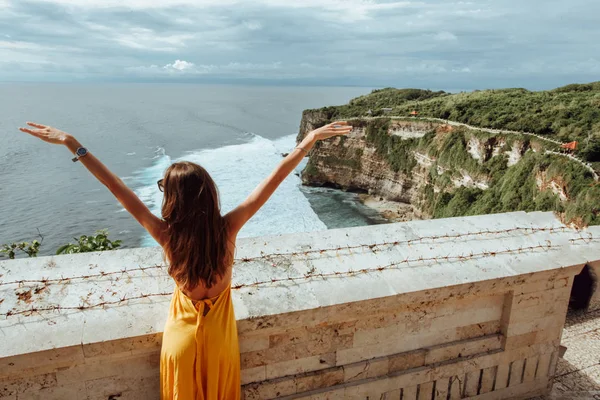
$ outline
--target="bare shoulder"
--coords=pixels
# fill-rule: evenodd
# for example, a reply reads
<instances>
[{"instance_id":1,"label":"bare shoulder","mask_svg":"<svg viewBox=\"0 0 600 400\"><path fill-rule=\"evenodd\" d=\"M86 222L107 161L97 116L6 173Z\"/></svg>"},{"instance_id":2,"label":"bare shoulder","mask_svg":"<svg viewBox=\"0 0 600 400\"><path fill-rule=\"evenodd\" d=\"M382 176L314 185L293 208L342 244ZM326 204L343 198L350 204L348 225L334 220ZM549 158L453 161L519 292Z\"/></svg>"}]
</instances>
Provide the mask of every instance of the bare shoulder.
<instances>
[{"instance_id":1,"label":"bare shoulder","mask_svg":"<svg viewBox=\"0 0 600 400\"><path fill-rule=\"evenodd\" d=\"M241 213L242 214L239 207L227 213L224 217L226 223L229 240L235 242L237 235L244 223Z\"/></svg>"}]
</instances>

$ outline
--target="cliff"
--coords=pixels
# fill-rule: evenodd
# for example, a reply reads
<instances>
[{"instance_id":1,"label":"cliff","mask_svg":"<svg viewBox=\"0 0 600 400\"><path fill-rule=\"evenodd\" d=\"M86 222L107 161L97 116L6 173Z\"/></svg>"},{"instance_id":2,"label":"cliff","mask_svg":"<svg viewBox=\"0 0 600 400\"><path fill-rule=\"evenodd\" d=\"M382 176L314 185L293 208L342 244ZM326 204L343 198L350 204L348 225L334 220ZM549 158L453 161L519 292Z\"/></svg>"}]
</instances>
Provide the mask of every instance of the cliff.
<instances>
[{"instance_id":1,"label":"cliff","mask_svg":"<svg viewBox=\"0 0 600 400\"><path fill-rule=\"evenodd\" d=\"M389 200L415 204L418 187L426 181L427 171L432 162L427 155L416 152L414 158L416 162L410 173L394 170L385 158L379 154L376 147L367 140L367 125L358 121L353 121L355 127L350 135L346 137L340 137L324 142L319 142L311 154L306 168L303 172L302 177L305 184L317 186L329 186L352 191L367 192L380 195ZM408 137L422 137L434 127L434 123L415 123L395 122L390 128L390 135L404 135ZM316 120L308 113L303 120L304 134L316 127L314 122L318 121L319 115Z\"/></svg>"},{"instance_id":2,"label":"cliff","mask_svg":"<svg viewBox=\"0 0 600 400\"><path fill-rule=\"evenodd\" d=\"M600 162L600 81L586 84L574 84L546 91L529 91L525 89L507 89L464 92L454 94L415 89L399 89L389 88L376 90L369 94L351 100L348 104L334 107L326 107L318 111L329 119L344 119L370 115L375 116L384 115L386 108L394 116L408 116L415 112L421 117L430 117L462 123L481 128L528 132L563 142L579 141L578 150L579 157L589 162Z\"/></svg>"},{"instance_id":3,"label":"cliff","mask_svg":"<svg viewBox=\"0 0 600 400\"><path fill-rule=\"evenodd\" d=\"M423 218L434 218L516 211L556 211L567 221L579 225L600 224L600 188L588 170L567 158L545 153L555 145L538 138L521 134L491 134L487 132L448 125L442 122L411 119L379 118L353 118L351 122L354 128L350 135L318 143L309 155L309 161L301 176L306 185L334 187L345 190L365 192L390 200L408 203L414 207L416 215ZM328 122L335 113L335 107L319 110L307 110L303 114L298 140L311 130Z\"/></svg>"}]
</instances>

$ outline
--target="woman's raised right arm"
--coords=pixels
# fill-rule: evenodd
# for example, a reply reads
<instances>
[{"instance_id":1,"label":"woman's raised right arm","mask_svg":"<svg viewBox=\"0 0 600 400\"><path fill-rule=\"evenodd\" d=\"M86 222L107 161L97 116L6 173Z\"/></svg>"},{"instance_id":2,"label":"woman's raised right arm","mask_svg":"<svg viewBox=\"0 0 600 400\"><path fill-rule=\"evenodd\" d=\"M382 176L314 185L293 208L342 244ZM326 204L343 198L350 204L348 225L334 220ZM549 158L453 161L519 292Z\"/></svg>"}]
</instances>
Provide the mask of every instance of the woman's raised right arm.
<instances>
[{"instance_id":1,"label":"woman's raised right arm","mask_svg":"<svg viewBox=\"0 0 600 400\"><path fill-rule=\"evenodd\" d=\"M281 183L297 166L318 140L323 140L335 136L348 134L353 128L346 122L341 121L328 124L309 133L297 148L285 157L269 176L255 188L253 192L237 207L226 215L226 219L230 230L230 235L236 236L239 231L252 216L262 207L275 191Z\"/></svg>"},{"instance_id":2,"label":"woman's raised right arm","mask_svg":"<svg viewBox=\"0 0 600 400\"><path fill-rule=\"evenodd\" d=\"M153 215L146 206L129 187L124 184L120 178L113 173L97 158L92 153L88 153L79 159L82 164L90 171L92 175L109 189L109 190L130 214L146 229L157 242L162 245L166 241L165 234L166 223L159 218ZM20 130L38 138L48 143L64 145L74 154L82 146L73 136L55 128L44 125L28 122L28 125L37 129L27 128L20 128Z\"/></svg>"}]
</instances>

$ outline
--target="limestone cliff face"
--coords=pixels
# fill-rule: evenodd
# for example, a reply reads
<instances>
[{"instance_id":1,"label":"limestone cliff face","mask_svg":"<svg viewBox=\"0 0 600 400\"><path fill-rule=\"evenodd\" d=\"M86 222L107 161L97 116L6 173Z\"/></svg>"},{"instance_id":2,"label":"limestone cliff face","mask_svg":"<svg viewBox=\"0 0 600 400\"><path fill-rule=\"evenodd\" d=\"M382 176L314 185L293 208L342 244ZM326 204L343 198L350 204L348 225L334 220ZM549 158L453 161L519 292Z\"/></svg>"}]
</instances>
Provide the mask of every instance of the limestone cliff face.
<instances>
[{"instance_id":1,"label":"limestone cliff face","mask_svg":"<svg viewBox=\"0 0 600 400\"><path fill-rule=\"evenodd\" d=\"M384 206L381 198L409 203L425 217L440 218L519 211L555 211L566 222L579 226L600 225L600 190L599 179L594 167L569 154L562 153L559 137L579 138L583 144L582 132L588 132L596 116L585 99L595 94L593 85L574 85L541 94L524 90L503 90L454 95L415 89L381 89L351 100L344 105L304 111L298 140L311 130L335 119L349 120L355 128L349 136L319 143L311 153L303 175L304 184L323 185L370 193L376 197L360 196L362 200L378 210ZM590 142L576 153L594 160L594 143ZM570 111L558 115L552 110L566 108Z\"/></svg>"},{"instance_id":2,"label":"limestone cliff face","mask_svg":"<svg viewBox=\"0 0 600 400\"><path fill-rule=\"evenodd\" d=\"M320 143L311 151L309 164L302 174L302 179L305 184L316 186L329 186L381 195L387 199L395 201L413 202L414 186L413 179L401 172L393 172L387 161L377 153L376 148L365 141L366 134L364 127L357 127L346 137L333 139ZM427 165L428 160L422 162Z\"/></svg>"},{"instance_id":3,"label":"limestone cliff face","mask_svg":"<svg viewBox=\"0 0 600 400\"><path fill-rule=\"evenodd\" d=\"M364 192L389 200L410 203L419 217L426 218L431 217L422 207L424 186L432 184L431 173L440 176L445 173L449 178L445 190L449 187L464 187L487 190L491 177L480 174L476 175L452 164L445 164L422 149L411 150L411 156L415 158L410 170L395 171L386 157L377 151L376 145L367 139L366 122L359 120L352 121L354 128L350 135L318 143L311 152L308 164L302 174L303 183L312 186L327 186L346 190ZM490 141L472 136L468 144L468 151L475 162L482 163L499 154L507 154L510 163L517 163L528 146L520 142L516 142L509 146L503 141ZM440 122L391 120L386 134L405 140L417 140L429 133L436 132L436 139L451 132L453 128ZM308 132L324 124L328 117L324 112L308 110L304 112L297 141L301 141ZM433 191L438 192L442 189L433 184Z\"/></svg>"},{"instance_id":4,"label":"limestone cliff face","mask_svg":"<svg viewBox=\"0 0 600 400\"><path fill-rule=\"evenodd\" d=\"M390 200L406 202L411 202L414 183L406 174L393 172L386 161L378 155L374 147L366 144L364 128L356 128L347 138L339 138L319 144L317 148L311 152L309 165L302 175L303 182L310 185L339 187L344 189L362 191L379 194Z\"/></svg>"},{"instance_id":5,"label":"limestone cliff face","mask_svg":"<svg viewBox=\"0 0 600 400\"><path fill-rule=\"evenodd\" d=\"M348 190L365 192L378 195L388 200L410 203L414 205L418 203L417 195L419 186L427 180L427 172L433 161L423 154L417 158L417 165L410 175L403 172L394 172L386 160L378 154L376 148L366 141L365 124L357 123L351 134L346 137L341 137L318 143L310 154L309 164L302 174L303 183L312 186L328 186ZM435 127L433 123L408 123L399 121L393 124L390 134L408 138L419 138ZM298 137L298 142L309 132L317 127L321 126L326 116L321 113L304 112Z\"/></svg>"},{"instance_id":6,"label":"limestone cliff face","mask_svg":"<svg viewBox=\"0 0 600 400\"><path fill-rule=\"evenodd\" d=\"M329 116L324 112L317 110L305 110L302 115L299 131L297 138L297 142L301 141L307 133L319 127L323 126L324 123L329 120Z\"/></svg>"}]
</instances>

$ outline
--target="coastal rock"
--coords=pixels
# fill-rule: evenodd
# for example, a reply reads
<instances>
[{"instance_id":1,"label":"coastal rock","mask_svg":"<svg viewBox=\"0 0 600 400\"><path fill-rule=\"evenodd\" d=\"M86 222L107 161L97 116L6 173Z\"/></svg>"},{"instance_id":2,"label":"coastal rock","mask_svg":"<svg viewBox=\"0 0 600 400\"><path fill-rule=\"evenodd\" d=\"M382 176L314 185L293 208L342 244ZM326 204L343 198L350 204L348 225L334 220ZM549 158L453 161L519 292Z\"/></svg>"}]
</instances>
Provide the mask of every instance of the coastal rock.
<instances>
[{"instance_id":1,"label":"coastal rock","mask_svg":"<svg viewBox=\"0 0 600 400\"><path fill-rule=\"evenodd\" d=\"M318 143L311 155L302 176L306 185L327 186L371 194L392 201L408 203L424 217L442 218L516 211L554 211L567 223L579 226L600 225L600 188L597 167L592 161L598 160L598 139L592 133L599 122L596 98L600 92L600 81L588 84L567 86L547 91L534 92L523 89L488 90L454 94L416 89L383 88L351 100L348 104L304 111L298 139L314 128L335 120L348 120L355 128L349 136ZM573 141L580 144L572 147Z\"/></svg>"},{"instance_id":2,"label":"coastal rock","mask_svg":"<svg viewBox=\"0 0 600 400\"><path fill-rule=\"evenodd\" d=\"M365 128L358 126L347 136L317 143L311 154L308 164L302 174L302 182L308 185L330 187L359 192L378 194L389 200L409 203L413 202L415 194L413 179L402 173L391 170L386 160L379 155L374 147L365 141ZM302 125L308 129L301 131L301 137L308 133L314 125L313 116L305 114Z\"/></svg>"},{"instance_id":3,"label":"coastal rock","mask_svg":"<svg viewBox=\"0 0 600 400\"><path fill-rule=\"evenodd\" d=\"M422 204L424 200L422 194L425 185L431 184L430 172L433 165L439 176L445 173L451 175L450 182L452 187L456 188L460 187L477 188L484 190L488 188L490 177L473 175L463 169L456 169L451 165L443 165L435 158L421 151L411 153L415 160L414 167L407 171L394 171L390 164L367 139L366 125L364 121L352 121L354 128L348 136L335 138L327 141L318 142L311 154L309 161L301 176L304 185L329 187L379 196L385 201L397 202L412 206L412 219L431 217ZM452 128L441 122L392 120L387 134L406 140L423 138L428 132L433 132L441 138L451 132ZM500 155L505 142L489 142L473 136L469 142L470 152L476 160L485 160L494 155ZM308 132L325 123L328 116L326 112L306 110L303 115L297 139L299 143ZM386 216L392 215L394 207L375 206L373 201L367 203ZM434 191L439 192L442 188L433 186ZM403 213L402 220L406 220L407 213ZM516 149L513 158L517 157ZM398 218L387 218L393 220Z\"/></svg>"},{"instance_id":4,"label":"coastal rock","mask_svg":"<svg viewBox=\"0 0 600 400\"><path fill-rule=\"evenodd\" d=\"M453 126L442 121L390 119L374 125L376 118L353 118L351 122L354 128L348 136L335 138L317 143L311 153L306 167L300 176L304 185L328 187L365 194L362 199L366 205L376 210L387 219L393 221L458 215L503 177L514 167L517 172L521 166L535 172L540 170L529 162L521 163L529 149L535 154L543 153L542 144L517 136L486 133L464 127ZM521 185L519 179L525 179L531 173L521 171L514 174L523 178L510 178L508 189L502 184L496 187L492 206L478 205L478 212L491 212L498 207L518 209L528 199L523 197L514 199ZM558 201L567 203L571 200L566 187L555 178L547 179L545 174L538 172L532 185L541 197L534 199L534 207L546 209L555 203L548 196L555 196ZM307 133L337 117L330 115L327 108L319 110L308 110L304 112L297 141L301 141Z\"/></svg>"}]
</instances>

